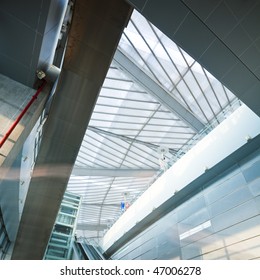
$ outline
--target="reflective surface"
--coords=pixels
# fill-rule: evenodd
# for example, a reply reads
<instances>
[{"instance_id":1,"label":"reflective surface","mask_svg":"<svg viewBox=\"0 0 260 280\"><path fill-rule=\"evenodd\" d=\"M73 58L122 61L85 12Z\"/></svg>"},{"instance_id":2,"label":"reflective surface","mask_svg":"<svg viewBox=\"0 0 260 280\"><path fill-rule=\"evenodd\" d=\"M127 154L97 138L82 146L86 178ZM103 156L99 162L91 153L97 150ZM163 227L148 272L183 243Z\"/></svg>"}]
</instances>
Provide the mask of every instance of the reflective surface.
<instances>
[{"instance_id":1,"label":"reflective surface","mask_svg":"<svg viewBox=\"0 0 260 280\"><path fill-rule=\"evenodd\" d=\"M66 192L65 193L62 200L61 206L54 225L47 247L45 252L44 259L47 260L67 260L72 258L72 245L74 241L75 236L75 229L78 209L80 204L80 197L70 193Z\"/></svg>"},{"instance_id":2,"label":"reflective surface","mask_svg":"<svg viewBox=\"0 0 260 280\"><path fill-rule=\"evenodd\" d=\"M2 212L0 207L0 260L1 260L5 259L8 252L8 250L10 246L11 242L8 236L8 234L5 226L3 217Z\"/></svg>"},{"instance_id":3,"label":"reflective surface","mask_svg":"<svg viewBox=\"0 0 260 280\"><path fill-rule=\"evenodd\" d=\"M260 227L260 186L259 182L260 176L259 170L254 167L260 164L260 149L246 159L237 164L223 174L219 174L218 179L209 186L202 186L204 189L199 193L165 216L127 244L112 256L116 259L228 259L260 259L260 239L259 235ZM249 183L245 182L247 174L251 174L251 178L255 178ZM150 246L143 247L147 241Z\"/></svg>"}]
</instances>

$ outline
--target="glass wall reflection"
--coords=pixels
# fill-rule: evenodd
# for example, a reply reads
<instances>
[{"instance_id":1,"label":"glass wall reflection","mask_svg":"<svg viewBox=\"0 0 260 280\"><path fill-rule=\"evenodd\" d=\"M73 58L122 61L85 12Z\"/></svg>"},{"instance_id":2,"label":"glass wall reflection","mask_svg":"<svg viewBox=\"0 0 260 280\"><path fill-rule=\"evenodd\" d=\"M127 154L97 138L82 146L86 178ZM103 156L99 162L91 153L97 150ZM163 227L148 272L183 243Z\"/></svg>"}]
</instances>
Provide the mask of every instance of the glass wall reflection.
<instances>
[{"instance_id":1,"label":"glass wall reflection","mask_svg":"<svg viewBox=\"0 0 260 280\"><path fill-rule=\"evenodd\" d=\"M219 174L218 179L211 183L201 187L202 191L186 201L144 231L133 239L113 255L112 258L117 259L199 259L208 260L212 259L216 260L221 259L231 260L242 259L260 259L260 149L246 159L245 159L225 172L225 174Z\"/></svg>"}]
</instances>

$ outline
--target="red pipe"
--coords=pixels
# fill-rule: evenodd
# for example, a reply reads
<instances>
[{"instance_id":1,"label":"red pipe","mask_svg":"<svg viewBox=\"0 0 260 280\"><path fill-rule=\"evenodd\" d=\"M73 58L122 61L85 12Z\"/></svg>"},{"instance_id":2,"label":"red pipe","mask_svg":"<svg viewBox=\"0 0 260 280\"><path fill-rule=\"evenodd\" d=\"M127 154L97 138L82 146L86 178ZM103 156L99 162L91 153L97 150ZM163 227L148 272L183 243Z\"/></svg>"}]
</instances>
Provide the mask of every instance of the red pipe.
<instances>
[{"instance_id":1,"label":"red pipe","mask_svg":"<svg viewBox=\"0 0 260 280\"><path fill-rule=\"evenodd\" d=\"M22 111L20 114L9 129L5 135L0 142L0 148L1 148L8 138L9 136L17 125L21 119L27 111L32 104L37 98L40 93L43 89L46 84L46 80L43 80L43 82L36 92L32 97L28 104L26 106Z\"/></svg>"}]
</instances>

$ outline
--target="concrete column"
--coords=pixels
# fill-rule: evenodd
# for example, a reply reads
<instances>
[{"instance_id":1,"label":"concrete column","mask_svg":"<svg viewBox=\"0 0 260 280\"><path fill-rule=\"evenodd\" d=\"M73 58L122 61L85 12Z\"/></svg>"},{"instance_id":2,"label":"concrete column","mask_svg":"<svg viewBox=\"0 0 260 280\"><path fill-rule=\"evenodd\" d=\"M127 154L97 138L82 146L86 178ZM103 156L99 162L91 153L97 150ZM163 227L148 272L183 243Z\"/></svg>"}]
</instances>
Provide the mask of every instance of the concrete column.
<instances>
[{"instance_id":1,"label":"concrete column","mask_svg":"<svg viewBox=\"0 0 260 280\"><path fill-rule=\"evenodd\" d=\"M44 132L41 146L29 188L12 257L12 259L42 259L68 181L96 101L120 38L131 12L131 7L125 1L119 0L76 0L74 6L74 13L62 70L59 82Z\"/></svg>"}]
</instances>

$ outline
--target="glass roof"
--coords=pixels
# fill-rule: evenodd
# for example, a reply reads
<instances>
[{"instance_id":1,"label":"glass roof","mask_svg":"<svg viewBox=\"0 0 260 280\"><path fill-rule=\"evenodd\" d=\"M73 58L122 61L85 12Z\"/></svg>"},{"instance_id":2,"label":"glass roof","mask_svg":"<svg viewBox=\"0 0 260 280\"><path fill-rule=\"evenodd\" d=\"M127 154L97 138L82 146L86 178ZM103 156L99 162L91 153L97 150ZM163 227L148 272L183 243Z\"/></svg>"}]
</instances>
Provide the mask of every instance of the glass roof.
<instances>
[{"instance_id":1,"label":"glass roof","mask_svg":"<svg viewBox=\"0 0 260 280\"><path fill-rule=\"evenodd\" d=\"M163 151L164 161L169 166L182 154L192 147L198 140L198 135L204 135L207 128L211 128L216 125L239 105L235 96L192 58L135 10L130 21L120 41L117 52L125 57L123 61L115 58L111 65L100 93L68 184L67 190L83 196L79 215L77 229L77 235L89 238L101 238L108 229L118 218L122 214L120 204L124 200L131 204L136 198L142 194L162 171L163 167L160 160ZM189 112L191 120L200 123L205 130L197 131L183 115L175 108L176 104L185 112ZM165 98L152 93L157 89L163 90ZM165 97L173 99L174 103L171 107ZM137 71L130 67L132 65L139 70ZM156 87L152 86L155 81Z\"/></svg>"}]
</instances>

